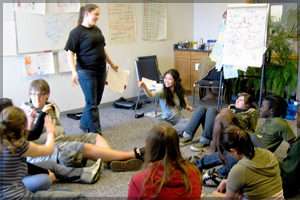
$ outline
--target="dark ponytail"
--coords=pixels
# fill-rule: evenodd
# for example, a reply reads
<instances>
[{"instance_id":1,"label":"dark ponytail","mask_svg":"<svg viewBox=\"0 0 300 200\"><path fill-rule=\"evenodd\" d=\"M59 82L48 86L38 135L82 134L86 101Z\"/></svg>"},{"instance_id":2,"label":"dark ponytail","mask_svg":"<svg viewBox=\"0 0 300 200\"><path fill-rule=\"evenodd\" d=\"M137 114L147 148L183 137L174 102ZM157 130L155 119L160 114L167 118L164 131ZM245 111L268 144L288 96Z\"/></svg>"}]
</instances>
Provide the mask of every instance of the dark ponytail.
<instances>
[{"instance_id":1,"label":"dark ponytail","mask_svg":"<svg viewBox=\"0 0 300 200\"><path fill-rule=\"evenodd\" d=\"M86 5L81 7L79 12L78 25L79 26L81 25L84 19L84 16L86 11L90 13L91 12L97 8L99 8L97 5L93 4L88 4Z\"/></svg>"},{"instance_id":2,"label":"dark ponytail","mask_svg":"<svg viewBox=\"0 0 300 200\"><path fill-rule=\"evenodd\" d=\"M221 160L222 164L226 165L224 154L225 151L230 153L230 149L237 149L240 153L244 154L247 158L251 160L254 156L255 152L254 151L254 146L250 136L247 132L234 125L228 125L223 129L218 138L217 145L219 153L219 159Z\"/></svg>"}]
</instances>

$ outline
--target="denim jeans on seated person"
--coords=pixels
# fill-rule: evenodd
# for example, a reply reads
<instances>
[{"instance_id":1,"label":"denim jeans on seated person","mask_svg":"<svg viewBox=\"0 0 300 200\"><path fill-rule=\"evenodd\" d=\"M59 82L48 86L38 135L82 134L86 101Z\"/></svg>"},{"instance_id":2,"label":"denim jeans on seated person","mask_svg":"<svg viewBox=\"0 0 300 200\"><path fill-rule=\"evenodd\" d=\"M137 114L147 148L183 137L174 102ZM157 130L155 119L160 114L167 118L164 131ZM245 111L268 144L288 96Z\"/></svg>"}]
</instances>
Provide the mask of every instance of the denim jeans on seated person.
<instances>
[{"instance_id":1,"label":"denim jeans on seated person","mask_svg":"<svg viewBox=\"0 0 300 200\"><path fill-rule=\"evenodd\" d=\"M22 181L26 188L30 191L34 193L38 191L47 190L51 187L52 183L52 181L49 175L47 174L37 174L35 175L29 175L25 177L24 177Z\"/></svg>"},{"instance_id":2,"label":"denim jeans on seated person","mask_svg":"<svg viewBox=\"0 0 300 200\"><path fill-rule=\"evenodd\" d=\"M223 165L217 171L218 174L224 179L226 179L230 170L239 160L232 158L225 150L224 155L226 166L222 164L218 157L219 152L216 152L210 155L207 155L200 159L196 159L195 162L196 165L200 170L205 169L209 169L216 166ZM249 133L250 136L252 141L255 148L259 147L260 148L266 148L266 147L256 135L252 133Z\"/></svg>"},{"instance_id":3,"label":"denim jeans on seated person","mask_svg":"<svg viewBox=\"0 0 300 200\"><path fill-rule=\"evenodd\" d=\"M80 123L80 127L88 132L98 133L101 134L101 129L99 112L98 107L101 101L104 89L105 83L106 71L106 67L100 67L100 71L81 70L77 70L79 79L78 80L83 91L85 98L86 105L85 105L81 118Z\"/></svg>"},{"instance_id":4,"label":"denim jeans on seated person","mask_svg":"<svg viewBox=\"0 0 300 200\"><path fill-rule=\"evenodd\" d=\"M194 136L196 132L200 125L201 124L203 128L203 131L200 140L203 143L209 145L212 139L214 123L215 118L219 112L216 108L212 107L208 108L208 109L202 106L199 106L194 112L194 113L186 129L186 135L187 133L190 137L191 138L184 137L187 139L193 139Z\"/></svg>"}]
</instances>

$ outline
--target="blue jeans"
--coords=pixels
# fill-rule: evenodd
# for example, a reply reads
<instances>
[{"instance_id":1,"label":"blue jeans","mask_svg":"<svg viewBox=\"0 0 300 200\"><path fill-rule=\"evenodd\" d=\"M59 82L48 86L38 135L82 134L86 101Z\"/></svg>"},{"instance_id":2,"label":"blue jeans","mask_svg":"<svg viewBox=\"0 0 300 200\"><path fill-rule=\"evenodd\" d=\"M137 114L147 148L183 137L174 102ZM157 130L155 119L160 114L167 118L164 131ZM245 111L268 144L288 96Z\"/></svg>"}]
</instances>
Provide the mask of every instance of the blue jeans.
<instances>
[{"instance_id":1,"label":"blue jeans","mask_svg":"<svg viewBox=\"0 0 300 200\"><path fill-rule=\"evenodd\" d=\"M49 189L51 187L52 183L52 181L48 174L39 174L35 175L29 175L25 177L24 177L22 181L26 188L30 191L34 193L35 192Z\"/></svg>"},{"instance_id":2,"label":"blue jeans","mask_svg":"<svg viewBox=\"0 0 300 200\"><path fill-rule=\"evenodd\" d=\"M155 118L153 122L153 125L160 124L168 125L173 127L177 132L180 136L183 133L189 123L189 119L187 118L179 118L168 120L167 120L160 118Z\"/></svg>"},{"instance_id":3,"label":"blue jeans","mask_svg":"<svg viewBox=\"0 0 300 200\"><path fill-rule=\"evenodd\" d=\"M78 80L83 91L85 98L86 105L85 106L81 117L80 124L80 128L84 130L86 132L92 132L101 134L101 129L99 112L98 107L101 101L104 89L105 83L106 71L106 67L101 67L99 71L81 70L77 70L79 79Z\"/></svg>"},{"instance_id":4,"label":"blue jeans","mask_svg":"<svg viewBox=\"0 0 300 200\"><path fill-rule=\"evenodd\" d=\"M196 159L195 162L196 165L200 170L205 169L209 169L216 166L223 165L217 170L217 172L223 179L226 179L230 170L239 160L233 158L226 152L224 152L225 162L226 162L226 166L222 164L218 157L219 152L216 152L210 155L207 155L200 159Z\"/></svg>"},{"instance_id":5,"label":"blue jeans","mask_svg":"<svg viewBox=\"0 0 300 200\"><path fill-rule=\"evenodd\" d=\"M202 106L199 106L194 112L194 113L186 129L186 133L191 137L186 139L193 139L194 136L196 132L200 125L201 124L203 128L203 131L200 140L203 143L209 145L211 140L212 140L213 131L214 123L215 118L219 112L217 109L212 107L208 108L208 109Z\"/></svg>"}]
</instances>

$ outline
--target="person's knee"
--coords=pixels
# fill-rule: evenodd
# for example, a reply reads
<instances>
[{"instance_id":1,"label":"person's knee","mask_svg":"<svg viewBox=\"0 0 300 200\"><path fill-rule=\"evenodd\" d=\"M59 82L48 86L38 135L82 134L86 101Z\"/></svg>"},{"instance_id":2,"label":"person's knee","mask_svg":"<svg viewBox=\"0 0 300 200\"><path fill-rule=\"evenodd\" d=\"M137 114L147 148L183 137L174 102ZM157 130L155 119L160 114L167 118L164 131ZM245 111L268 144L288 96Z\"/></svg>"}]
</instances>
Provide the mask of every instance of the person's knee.
<instances>
[{"instance_id":1,"label":"person's knee","mask_svg":"<svg viewBox=\"0 0 300 200\"><path fill-rule=\"evenodd\" d=\"M202 106L199 106L195 111L195 113L199 114L206 113L207 112L207 108Z\"/></svg>"},{"instance_id":2,"label":"person's knee","mask_svg":"<svg viewBox=\"0 0 300 200\"><path fill-rule=\"evenodd\" d=\"M219 112L216 108L212 107L211 107L207 109L207 113L209 114L213 114L217 115Z\"/></svg>"}]
</instances>

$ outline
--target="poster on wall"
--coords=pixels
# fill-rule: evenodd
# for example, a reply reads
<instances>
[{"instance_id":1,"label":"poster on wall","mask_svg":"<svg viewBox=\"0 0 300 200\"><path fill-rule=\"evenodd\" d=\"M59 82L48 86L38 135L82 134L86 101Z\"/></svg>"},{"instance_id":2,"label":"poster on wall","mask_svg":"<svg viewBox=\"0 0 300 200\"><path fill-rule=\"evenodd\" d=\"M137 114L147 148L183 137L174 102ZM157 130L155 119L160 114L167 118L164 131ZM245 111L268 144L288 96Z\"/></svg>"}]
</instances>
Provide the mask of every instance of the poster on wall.
<instances>
[{"instance_id":1,"label":"poster on wall","mask_svg":"<svg viewBox=\"0 0 300 200\"><path fill-rule=\"evenodd\" d=\"M46 52L48 53L29 54L28 54L24 56L25 60L26 74L28 76L34 76L48 74L54 74L55 72L53 57L53 53L51 52Z\"/></svg>"},{"instance_id":2,"label":"poster on wall","mask_svg":"<svg viewBox=\"0 0 300 200\"><path fill-rule=\"evenodd\" d=\"M58 70L60 73L65 72L69 72L71 71L70 67L68 63L68 52L64 50L62 50L58 52ZM75 58L75 55L74 56Z\"/></svg>"},{"instance_id":3,"label":"poster on wall","mask_svg":"<svg viewBox=\"0 0 300 200\"><path fill-rule=\"evenodd\" d=\"M3 54L4 56L17 55L16 42L16 35L15 22L13 21L3 21Z\"/></svg>"},{"instance_id":4,"label":"poster on wall","mask_svg":"<svg viewBox=\"0 0 300 200\"><path fill-rule=\"evenodd\" d=\"M267 29L268 15L268 4L247 4L243 6L239 4L237 5L228 5L226 27L225 40L223 52L222 64L230 65L243 66L246 64L249 66L257 67L261 67L263 62L263 55L265 50Z\"/></svg>"},{"instance_id":5,"label":"poster on wall","mask_svg":"<svg viewBox=\"0 0 300 200\"><path fill-rule=\"evenodd\" d=\"M132 43L136 42L136 23L135 8L135 4L133 3L109 3L107 4L108 8L109 30L109 45L120 44Z\"/></svg>"},{"instance_id":6,"label":"poster on wall","mask_svg":"<svg viewBox=\"0 0 300 200\"><path fill-rule=\"evenodd\" d=\"M68 4L67 1L55 0L53 4L54 12L57 13L78 13L80 8L80 4L79 0L69 0Z\"/></svg>"},{"instance_id":7,"label":"poster on wall","mask_svg":"<svg viewBox=\"0 0 300 200\"><path fill-rule=\"evenodd\" d=\"M166 0L145 0L144 3L143 24L143 40L166 40L167 38L167 5Z\"/></svg>"},{"instance_id":8,"label":"poster on wall","mask_svg":"<svg viewBox=\"0 0 300 200\"><path fill-rule=\"evenodd\" d=\"M46 5L45 0L39 0L39 3L35 3L37 2L33 0L14 0L14 11L19 12L23 12L37 14L45 15L46 9Z\"/></svg>"}]
</instances>

